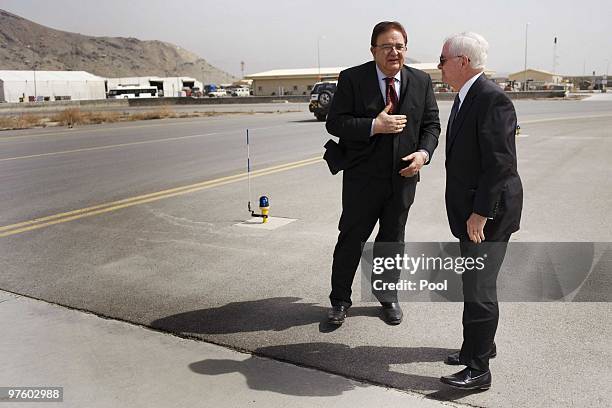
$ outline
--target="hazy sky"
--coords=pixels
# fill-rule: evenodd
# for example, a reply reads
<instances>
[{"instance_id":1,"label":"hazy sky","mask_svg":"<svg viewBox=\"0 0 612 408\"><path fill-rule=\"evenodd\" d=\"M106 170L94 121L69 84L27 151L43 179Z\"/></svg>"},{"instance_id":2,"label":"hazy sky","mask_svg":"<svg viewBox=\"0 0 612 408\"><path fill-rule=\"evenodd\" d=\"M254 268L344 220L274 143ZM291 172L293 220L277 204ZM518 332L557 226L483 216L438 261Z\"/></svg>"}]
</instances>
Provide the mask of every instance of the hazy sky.
<instances>
[{"instance_id":1,"label":"hazy sky","mask_svg":"<svg viewBox=\"0 0 612 408\"><path fill-rule=\"evenodd\" d=\"M174 43L199 55L214 65L235 75L240 75L240 62L245 61L245 74L280 68L317 67L317 44L319 37L321 66L328 67L355 65L370 59L369 40L374 23L384 20L399 20L409 33L408 56L423 62L437 61L444 38L454 32L470 30L482 34L490 43L488 67L502 74L522 70L524 65L525 27L528 22L528 67L552 70L553 58L553 38L557 37L558 72L564 74L601 73L606 71L607 62L612 60L612 7L609 0L576 1L572 0L453 1L449 0L422 1L396 0L363 1L305 0L300 1L238 0L215 1L197 0L0 0L0 8L53 28L90 35L134 37L144 40L160 40Z\"/></svg>"}]
</instances>

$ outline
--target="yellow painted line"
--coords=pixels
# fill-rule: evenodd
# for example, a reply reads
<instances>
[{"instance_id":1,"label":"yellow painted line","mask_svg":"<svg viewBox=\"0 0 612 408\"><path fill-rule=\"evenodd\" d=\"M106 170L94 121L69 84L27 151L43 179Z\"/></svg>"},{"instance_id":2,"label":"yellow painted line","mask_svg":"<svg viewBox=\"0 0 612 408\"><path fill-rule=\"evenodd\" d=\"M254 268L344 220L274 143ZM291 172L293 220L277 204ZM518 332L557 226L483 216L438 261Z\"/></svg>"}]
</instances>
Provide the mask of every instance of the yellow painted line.
<instances>
[{"instance_id":1,"label":"yellow painted line","mask_svg":"<svg viewBox=\"0 0 612 408\"><path fill-rule=\"evenodd\" d=\"M5 161L10 161L31 158L49 156L72 153L90 151L109 149L113 148L146 144L150 144L160 142L165 142L193 138L215 135L221 132L214 132L212 133L191 135L179 137L159 139L119 144L77 149L71 150L62 151L45 153L40 154L0 159L0 162Z\"/></svg>"},{"instance_id":2,"label":"yellow painted line","mask_svg":"<svg viewBox=\"0 0 612 408\"><path fill-rule=\"evenodd\" d=\"M40 218L15 224L0 227L0 232L19 227L43 222L59 218L96 210L105 207L120 205L132 201L146 199L157 196L178 192L182 190L206 186L214 183L226 181L232 181L238 178L241 178L247 175L247 173L241 173L236 175L228 176L198 183L180 187L165 190L157 192L125 199L108 203L101 204L94 206ZM278 169L282 169L288 166L299 165L304 163L309 164L314 161L321 160L317 157L271 167L250 172L252 177L259 175L260 173Z\"/></svg>"},{"instance_id":3,"label":"yellow painted line","mask_svg":"<svg viewBox=\"0 0 612 408\"><path fill-rule=\"evenodd\" d=\"M114 211L124 208L156 201L163 199L199 191L232 183L245 180L247 179L247 173L241 173L239 174L220 178L190 185L175 188L94 206L53 215L19 223L0 227L0 237L4 237L78 219ZM252 178L268 175L318 163L322 161L321 156L267 168L251 172Z\"/></svg>"}]
</instances>

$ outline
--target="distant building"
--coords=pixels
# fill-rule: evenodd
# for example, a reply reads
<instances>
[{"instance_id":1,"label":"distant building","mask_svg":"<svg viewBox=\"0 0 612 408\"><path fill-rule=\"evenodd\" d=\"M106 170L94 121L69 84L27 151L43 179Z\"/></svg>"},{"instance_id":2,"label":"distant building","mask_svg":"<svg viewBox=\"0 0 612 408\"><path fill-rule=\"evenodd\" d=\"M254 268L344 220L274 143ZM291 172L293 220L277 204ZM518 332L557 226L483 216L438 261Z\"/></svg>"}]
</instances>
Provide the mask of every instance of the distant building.
<instances>
[{"instance_id":1,"label":"distant building","mask_svg":"<svg viewBox=\"0 0 612 408\"><path fill-rule=\"evenodd\" d=\"M348 67L334 67L332 68L317 68L295 69L274 70L257 73L245 76L245 79L249 79L253 81L252 88L253 94L257 96L292 95L308 95L316 82L328 80L337 80L340 72ZM429 74L436 88L440 87L444 88L441 78L441 72L437 67L438 63L412 63L407 65L413 68L421 70ZM494 74L494 71L486 70L485 73L488 76Z\"/></svg>"},{"instance_id":2,"label":"distant building","mask_svg":"<svg viewBox=\"0 0 612 408\"><path fill-rule=\"evenodd\" d=\"M523 83L526 81L530 83L530 87L540 87L546 84L561 84L563 80L563 75L553 73L548 71L536 69L528 69L513 73L508 76L509 80L518 82Z\"/></svg>"},{"instance_id":3,"label":"distant building","mask_svg":"<svg viewBox=\"0 0 612 408\"><path fill-rule=\"evenodd\" d=\"M167 77L148 76L144 77L133 77L111 78L106 79L106 91L108 92L114 89L125 87L132 87L136 86L147 87L156 87L159 91L159 96L173 97L182 96L188 96L192 91L196 90L201 92L203 88L202 82L190 77Z\"/></svg>"},{"instance_id":4,"label":"distant building","mask_svg":"<svg viewBox=\"0 0 612 408\"><path fill-rule=\"evenodd\" d=\"M339 73L346 67L336 67L334 68L324 68L288 69L282 69L267 71L244 76L244 78L252 81L252 87L253 95L257 96L308 95L316 82L328 80L337 80Z\"/></svg>"},{"instance_id":5,"label":"distant building","mask_svg":"<svg viewBox=\"0 0 612 408\"><path fill-rule=\"evenodd\" d=\"M38 71L0 70L0 102L10 102L12 103L33 101L82 100L105 99L105 91L104 79L84 71Z\"/></svg>"}]
</instances>

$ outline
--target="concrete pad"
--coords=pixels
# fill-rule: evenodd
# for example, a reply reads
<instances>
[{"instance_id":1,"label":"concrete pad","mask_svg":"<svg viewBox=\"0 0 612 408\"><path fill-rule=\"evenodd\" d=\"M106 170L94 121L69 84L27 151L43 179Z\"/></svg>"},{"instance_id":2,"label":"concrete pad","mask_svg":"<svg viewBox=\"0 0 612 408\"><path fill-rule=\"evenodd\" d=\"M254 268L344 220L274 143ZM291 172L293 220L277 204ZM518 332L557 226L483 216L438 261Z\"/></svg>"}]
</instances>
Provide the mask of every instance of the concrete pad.
<instances>
[{"instance_id":1,"label":"concrete pad","mask_svg":"<svg viewBox=\"0 0 612 408\"><path fill-rule=\"evenodd\" d=\"M425 399L422 395L389 389L314 370L235 351L207 343L184 339L126 323L100 318L96 316L0 291L0 320L4 329L0 341L0 349L5 350L0 378L1 386L56 386L64 388L64 402L50 406L75 407L240 407L244 406L285 407L397 407L438 408L444 406L458 406ZM14 405L23 408L40 407L40 403L20 403Z\"/></svg>"},{"instance_id":2,"label":"concrete pad","mask_svg":"<svg viewBox=\"0 0 612 408\"><path fill-rule=\"evenodd\" d=\"M264 223L263 218L257 217L252 217L240 223L234 224L234 226L252 228L264 230L274 230L289 224L297 220L296 219L276 217L268 217L268 222Z\"/></svg>"}]
</instances>

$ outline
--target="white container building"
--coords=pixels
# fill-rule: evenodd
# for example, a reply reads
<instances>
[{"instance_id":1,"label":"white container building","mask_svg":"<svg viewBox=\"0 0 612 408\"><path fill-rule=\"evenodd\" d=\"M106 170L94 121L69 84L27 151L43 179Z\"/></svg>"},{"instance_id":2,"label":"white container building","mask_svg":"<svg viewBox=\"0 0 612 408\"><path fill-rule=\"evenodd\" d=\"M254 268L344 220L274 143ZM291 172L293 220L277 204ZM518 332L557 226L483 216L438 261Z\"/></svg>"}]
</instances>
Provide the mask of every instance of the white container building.
<instances>
[{"instance_id":1,"label":"white container building","mask_svg":"<svg viewBox=\"0 0 612 408\"><path fill-rule=\"evenodd\" d=\"M93 100L106 98L105 85L105 79L84 71L44 71L0 70L0 102L8 102L12 103L21 102L66 100Z\"/></svg>"}]
</instances>

